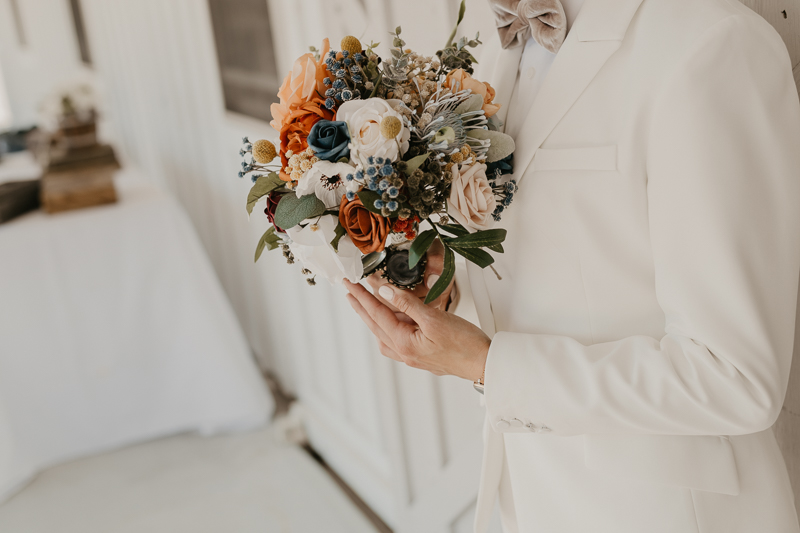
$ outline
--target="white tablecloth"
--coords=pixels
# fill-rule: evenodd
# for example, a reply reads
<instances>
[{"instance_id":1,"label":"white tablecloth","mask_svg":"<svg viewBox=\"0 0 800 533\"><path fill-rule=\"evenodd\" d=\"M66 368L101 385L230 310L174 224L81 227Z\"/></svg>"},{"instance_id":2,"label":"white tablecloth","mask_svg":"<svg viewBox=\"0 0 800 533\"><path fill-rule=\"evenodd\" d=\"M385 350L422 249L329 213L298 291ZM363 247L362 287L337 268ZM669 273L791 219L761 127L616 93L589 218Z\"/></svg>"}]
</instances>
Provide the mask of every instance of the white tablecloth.
<instances>
[{"instance_id":1,"label":"white tablecloth","mask_svg":"<svg viewBox=\"0 0 800 533\"><path fill-rule=\"evenodd\" d=\"M35 211L0 226L0 502L40 469L64 460L154 437L190 430L205 432L250 428L266 423L273 406L231 308L184 211L169 196L131 174L121 174L116 180L120 203L53 215Z\"/></svg>"}]
</instances>

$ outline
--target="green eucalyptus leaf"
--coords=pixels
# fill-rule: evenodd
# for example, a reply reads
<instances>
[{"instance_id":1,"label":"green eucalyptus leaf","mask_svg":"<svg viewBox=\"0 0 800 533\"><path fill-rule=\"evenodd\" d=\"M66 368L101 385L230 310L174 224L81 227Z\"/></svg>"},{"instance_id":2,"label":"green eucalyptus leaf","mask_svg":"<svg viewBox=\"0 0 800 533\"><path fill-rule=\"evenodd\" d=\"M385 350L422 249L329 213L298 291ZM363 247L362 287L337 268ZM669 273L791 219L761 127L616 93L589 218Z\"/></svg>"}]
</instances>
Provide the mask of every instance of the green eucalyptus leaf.
<instances>
[{"instance_id":1,"label":"green eucalyptus leaf","mask_svg":"<svg viewBox=\"0 0 800 533\"><path fill-rule=\"evenodd\" d=\"M313 194L303 196L298 198L295 194L286 194L281 199L276 209L274 219L276 225L284 229L289 229L299 224L306 219L322 215L325 211L325 205Z\"/></svg>"},{"instance_id":2,"label":"green eucalyptus leaf","mask_svg":"<svg viewBox=\"0 0 800 533\"><path fill-rule=\"evenodd\" d=\"M449 285L452 280L455 273L455 260L453 251L447 246L445 246L444 264L442 273L439 279L430 290L424 302L426 304L430 303L440 296Z\"/></svg>"},{"instance_id":3,"label":"green eucalyptus leaf","mask_svg":"<svg viewBox=\"0 0 800 533\"><path fill-rule=\"evenodd\" d=\"M459 115L464 113L476 111L482 109L484 102L483 96L477 93L473 93L454 110L454 113Z\"/></svg>"},{"instance_id":4,"label":"green eucalyptus leaf","mask_svg":"<svg viewBox=\"0 0 800 533\"><path fill-rule=\"evenodd\" d=\"M369 211L377 214L381 214L381 209L374 206L374 202L381 199L381 195L373 191L366 189L358 192L357 195L361 201L364 207Z\"/></svg>"},{"instance_id":5,"label":"green eucalyptus leaf","mask_svg":"<svg viewBox=\"0 0 800 533\"><path fill-rule=\"evenodd\" d=\"M414 240L409 250L409 268L413 269L418 263L436 239L438 234L435 229L430 229L418 234Z\"/></svg>"},{"instance_id":6,"label":"green eucalyptus leaf","mask_svg":"<svg viewBox=\"0 0 800 533\"><path fill-rule=\"evenodd\" d=\"M491 163L503 159L514 152L515 148L515 144L512 137L502 132L490 130L477 129L468 131L467 135L470 137L483 140L490 140L491 144L486 156L486 162Z\"/></svg>"},{"instance_id":7,"label":"green eucalyptus leaf","mask_svg":"<svg viewBox=\"0 0 800 533\"><path fill-rule=\"evenodd\" d=\"M482 268L485 268L493 263L494 263L494 258L487 252L478 248L462 248L454 246L451 246L454 252L455 252Z\"/></svg>"},{"instance_id":8,"label":"green eucalyptus leaf","mask_svg":"<svg viewBox=\"0 0 800 533\"><path fill-rule=\"evenodd\" d=\"M338 245L340 240L346 233L345 229L339 221L335 229L335 236L330 243L334 250L338 253Z\"/></svg>"},{"instance_id":9,"label":"green eucalyptus leaf","mask_svg":"<svg viewBox=\"0 0 800 533\"><path fill-rule=\"evenodd\" d=\"M259 177L249 192L246 206L248 214L251 214L255 205L260 199L274 190L278 189L286 184L275 172L271 172L267 175Z\"/></svg>"},{"instance_id":10,"label":"green eucalyptus leaf","mask_svg":"<svg viewBox=\"0 0 800 533\"><path fill-rule=\"evenodd\" d=\"M430 152L426 152L426 153L413 158L410 160L406 161L407 168L406 170L406 174L409 175L419 168L428 158L430 156Z\"/></svg>"},{"instance_id":11,"label":"green eucalyptus leaf","mask_svg":"<svg viewBox=\"0 0 800 533\"><path fill-rule=\"evenodd\" d=\"M280 239L276 233L275 227L271 226L262 236L259 241L256 248L254 262L257 262L266 247L267 250L273 250L277 248L280 241Z\"/></svg>"},{"instance_id":12,"label":"green eucalyptus leaf","mask_svg":"<svg viewBox=\"0 0 800 533\"><path fill-rule=\"evenodd\" d=\"M506 237L507 231L504 229L495 229L485 230L453 238L444 238L444 242L450 246L462 248L480 248L492 246L502 243Z\"/></svg>"}]
</instances>

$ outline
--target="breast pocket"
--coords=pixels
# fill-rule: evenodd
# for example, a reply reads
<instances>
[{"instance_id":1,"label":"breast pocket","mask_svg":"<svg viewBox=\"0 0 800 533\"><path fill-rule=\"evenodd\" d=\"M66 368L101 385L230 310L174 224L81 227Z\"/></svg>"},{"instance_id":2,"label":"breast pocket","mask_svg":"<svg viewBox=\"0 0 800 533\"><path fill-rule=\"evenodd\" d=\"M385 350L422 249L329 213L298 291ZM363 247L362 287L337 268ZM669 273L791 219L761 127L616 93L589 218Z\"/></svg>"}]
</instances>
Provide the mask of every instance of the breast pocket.
<instances>
[{"instance_id":1,"label":"breast pocket","mask_svg":"<svg viewBox=\"0 0 800 533\"><path fill-rule=\"evenodd\" d=\"M532 171L586 170L593 171L616 171L618 162L617 145L603 145L605 146L587 147L555 148L541 148L536 151L531 166Z\"/></svg>"}]
</instances>

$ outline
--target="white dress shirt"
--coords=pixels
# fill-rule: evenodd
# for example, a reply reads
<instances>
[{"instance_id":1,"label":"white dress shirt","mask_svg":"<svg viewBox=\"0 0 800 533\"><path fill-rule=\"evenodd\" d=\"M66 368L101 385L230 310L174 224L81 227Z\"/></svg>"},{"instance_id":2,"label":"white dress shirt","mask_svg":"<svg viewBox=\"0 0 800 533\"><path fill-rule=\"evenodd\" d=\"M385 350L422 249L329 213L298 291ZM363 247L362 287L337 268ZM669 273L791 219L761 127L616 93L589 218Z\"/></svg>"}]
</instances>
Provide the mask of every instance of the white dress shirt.
<instances>
[{"instance_id":1,"label":"white dress shirt","mask_svg":"<svg viewBox=\"0 0 800 533\"><path fill-rule=\"evenodd\" d=\"M556 56L537 43L533 38L529 36L521 57L515 86L511 99L505 132L516 139L520 128ZM577 16L585 0L562 0L567 18L568 28L571 28L573 22Z\"/></svg>"}]
</instances>

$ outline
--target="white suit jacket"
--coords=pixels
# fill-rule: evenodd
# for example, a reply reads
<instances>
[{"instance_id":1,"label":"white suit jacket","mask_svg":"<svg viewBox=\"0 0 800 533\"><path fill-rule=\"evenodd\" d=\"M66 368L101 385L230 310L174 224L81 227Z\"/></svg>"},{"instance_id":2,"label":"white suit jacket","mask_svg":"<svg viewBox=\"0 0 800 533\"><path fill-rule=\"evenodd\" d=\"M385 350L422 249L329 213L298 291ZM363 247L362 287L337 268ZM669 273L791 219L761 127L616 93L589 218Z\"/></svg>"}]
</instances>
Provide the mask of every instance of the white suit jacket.
<instances>
[{"instance_id":1,"label":"white suit jacket","mask_svg":"<svg viewBox=\"0 0 800 533\"><path fill-rule=\"evenodd\" d=\"M800 107L786 47L771 25L734 0L586 0L518 136L514 175L521 187L499 226L509 229L504 254L494 254L503 280L470 264L469 283L482 326L493 338L486 366L487 432L475 530L484 532L493 507L503 461L503 433L548 431L553 435L585 435L585 467L650 482L687 487L712 495L747 495L749 501L729 499L694 502L715 530L735 519L737 531L798 531L784 465L758 458L777 449L770 429L782 408L793 350L800 255ZM502 51L495 37L496 57L487 50L477 76L496 87L502 119L511 95L522 48Z\"/></svg>"}]
</instances>

